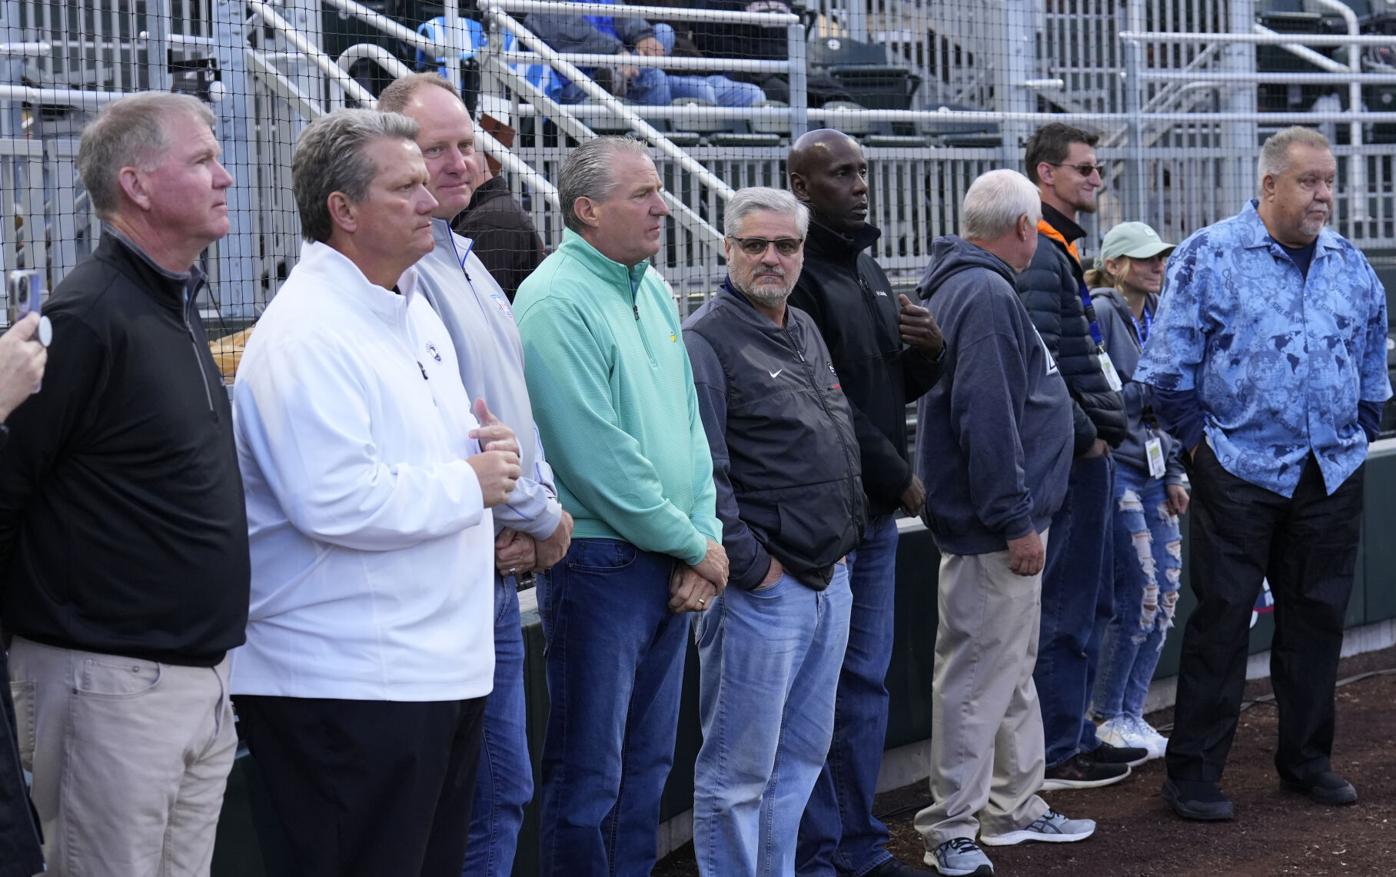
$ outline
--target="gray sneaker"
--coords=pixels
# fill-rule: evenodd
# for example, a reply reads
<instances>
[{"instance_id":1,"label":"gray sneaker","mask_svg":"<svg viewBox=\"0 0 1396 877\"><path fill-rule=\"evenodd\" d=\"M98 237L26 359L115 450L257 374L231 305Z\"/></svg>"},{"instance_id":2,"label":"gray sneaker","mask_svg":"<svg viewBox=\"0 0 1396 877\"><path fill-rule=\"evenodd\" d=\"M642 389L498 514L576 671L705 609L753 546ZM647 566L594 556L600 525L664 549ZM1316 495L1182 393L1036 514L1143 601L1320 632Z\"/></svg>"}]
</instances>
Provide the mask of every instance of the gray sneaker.
<instances>
[{"instance_id":1,"label":"gray sneaker","mask_svg":"<svg viewBox=\"0 0 1396 877\"><path fill-rule=\"evenodd\" d=\"M943 842L932 851L925 853L924 860L925 864L932 866L939 874L957 877L992 877L994 870L991 862L972 838L960 837Z\"/></svg>"},{"instance_id":2,"label":"gray sneaker","mask_svg":"<svg viewBox=\"0 0 1396 877\"><path fill-rule=\"evenodd\" d=\"M1070 819L1050 808L1045 814L1023 828L997 835L981 834L980 839L983 844L991 846L1009 846L1031 841L1059 843L1073 842L1087 839L1094 831L1097 824L1091 819Z\"/></svg>"}]
</instances>

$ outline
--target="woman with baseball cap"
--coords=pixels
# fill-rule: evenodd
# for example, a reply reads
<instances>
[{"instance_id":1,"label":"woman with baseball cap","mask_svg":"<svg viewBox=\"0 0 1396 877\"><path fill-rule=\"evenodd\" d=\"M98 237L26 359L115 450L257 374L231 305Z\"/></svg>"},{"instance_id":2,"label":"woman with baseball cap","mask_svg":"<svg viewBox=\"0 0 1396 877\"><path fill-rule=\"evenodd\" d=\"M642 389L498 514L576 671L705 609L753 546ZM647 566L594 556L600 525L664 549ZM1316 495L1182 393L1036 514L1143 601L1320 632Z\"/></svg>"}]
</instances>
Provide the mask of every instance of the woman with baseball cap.
<instances>
[{"instance_id":1,"label":"woman with baseball cap","mask_svg":"<svg viewBox=\"0 0 1396 877\"><path fill-rule=\"evenodd\" d=\"M1179 518L1188 505L1188 489L1176 441L1160 428L1151 409L1151 388L1131 380L1150 331L1163 282L1165 258L1175 248L1144 222L1123 222L1105 235L1096 267L1086 275L1107 352L1122 381L1130 434L1113 454L1115 463L1113 532L1114 614L1102 642L1092 708L1102 743L1148 749L1152 759L1163 756L1167 740L1143 720L1143 706L1176 605L1180 585L1181 545Z\"/></svg>"}]
</instances>

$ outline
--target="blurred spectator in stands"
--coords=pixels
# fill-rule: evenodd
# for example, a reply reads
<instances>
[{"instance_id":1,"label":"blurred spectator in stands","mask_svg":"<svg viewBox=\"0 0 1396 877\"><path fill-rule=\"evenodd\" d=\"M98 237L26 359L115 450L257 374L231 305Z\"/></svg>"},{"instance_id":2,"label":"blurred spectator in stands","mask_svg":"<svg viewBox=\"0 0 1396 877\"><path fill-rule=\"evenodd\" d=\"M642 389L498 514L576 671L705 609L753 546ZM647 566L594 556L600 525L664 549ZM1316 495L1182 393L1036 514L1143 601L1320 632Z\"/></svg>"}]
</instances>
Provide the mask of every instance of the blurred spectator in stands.
<instances>
[{"instance_id":1,"label":"blurred spectator in stands","mask_svg":"<svg viewBox=\"0 0 1396 877\"><path fill-rule=\"evenodd\" d=\"M475 187L469 203L450 223L453 230L469 241L470 251L484 266L512 303L519 285L546 258L547 252L530 216L511 192L508 180L501 174L492 174L485 153L477 152L468 157Z\"/></svg>"},{"instance_id":2,"label":"blurred spectator in stands","mask_svg":"<svg viewBox=\"0 0 1396 877\"><path fill-rule=\"evenodd\" d=\"M521 285L516 305L529 393L563 504L577 522L568 555L539 586L550 708L542 765L540 873L546 877L649 874L656 860L660 797L672 764L691 612L704 611L727 583L727 562L716 512L712 462L674 303L650 260L659 249L667 210L655 164L638 141L604 136L571 149L558 173L559 200L567 230L562 245Z\"/></svg>"},{"instance_id":3,"label":"blurred spectator in stands","mask_svg":"<svg viewBox=\"0 0 1396 877\"><path fill-rule=\"evenodd\" d=\"M1259 195L1236 214L1185 238L1168 263L1167 288L1135 378L1152 386L1160 420L1182 443L1193 489L1190 529L1190 582L1198 602L1184 629L1173 734L1168 745L1164 798L1183 819L1232 819L1234 807L1218 785L1237 726L1244 685L1249 623L1254 602L1267 576L1275 601L1271 669L1279 716L1279 742L1273 759L1283 787L1324 805L1352 804L1358 793L1332 766L1335 680L1357 553L1363 504L1363 463L1392 392L1387 367L1387 310L1385 290L1365 257L1352 243L1325 226L1334 209L1337 165L1328 140L1314 130L1294 126L1272 135L1263 145L1257 171Z\"/></svg>"},{"instance_id":4,"label":"blurred spectator in stands","mask_svg":"<svg viewBox=\"0 0 1396 877\"><path fill-rule=\"evenodd\" d=\"M1095 212L1097 192L1103 184L1094 148L1098 135L1065 124L1051 123L1035 131L1025 147L1026 175L1040 188L1042 204L1038 246L1030 266L1017 277L1018 292L1067 384L1075 433L1075 458L1066 499L1054 518L1042 588L1041 633L1035 675L1044 727L1047 765L1045 789L1098 787L1122 780L1149 755L1145 749L1115 747L1098 739L1088 714L1102 633L1112 614L1113 580L1107 560L1113 557L1111 536L1113 468L1110 452L1128 434L1120 381L1104 348L1076 242L1086 234L1077 223L1079 214Z\"/></svg>"},{"instance_id":5,"label":"blurred spectator in stands","mask_svg":"<svg viewBox=\"0 0 1396 877\"><path fill-rule=\"evenodd\" d=\"M609 83L592 68L582 69L615 94L637 104L666 105L678 98L697 98L722 107L747 107L763 99L764 95L758 86L721 75L689 75L666 72L659 68L625 64L624 55L663 57L672 54L675 43L675 30L667 24L655 25L641 18L621 16L585 16L554 13L533 13L528 18L528 26L551 47L560 52L619 55L617 65L609 73ZM564 103L576 103L585 99L585 95L575 83L567 82L562 88L560 100ZM622 9L625 4L619 0L596 0ZM588 0L571 0L575 2L592 2Z\"/></svg>"},{"instance_id":6,"label":"blurred spectator in stands","mask_svg":"<svg viewBox=\"0 0 1396 877\"><path fill-rule=\"evenodd\" d=\"M1179 593L1182 556L1179 517L1186 511L1189 496L1177 441L1161 427L1153 408L1152 388L1132 379L1156 316L1166 257L1174 248L1145 223L1127 221L1112 228L1104 237L1096 267L1086 273L1105 348L1123 383L1122 395L1129 426L1127 437L1114 452L1113 545L1105 566L1107 581L1113 580L1113 616L1103 635L1091 713L1100 723L1096 732L1099 739L1116 747L1147 748L1150 758L1162 758L1167 740L1143 719L1144 703L1173 617Z\"/></svg>"},{"instance_id":7,"label":"blurred spectator in stands","mask_svg":"<svg viewBox=\"0 0 1396 877\"><path fill-rule=\"evenodd\" d=\"M1015 274L1027 268L1039 243L1036 226L1042 208L1032 184L1015 170L995 170L975 179L964 197L961 235L937 238L920 291L946 333L945 376L918 404L917 463L928 484L924 518L941 554L932 702L930 805L914 817L928 850L925 860L943 875L993 875L992 865L976 842L1000 847L1033 841L1072 842L1091 836L1096 823L1056 813L1038 794L1044 771L1043 734L1033 673L1039 628L1040 594L1050 523L1067 490L1073 439L1067 390L1056 364L1015 293Z\"/></svg>"},{"instance_id":8,"label":"blurred spectator in stands","mask_svg":"<svg viewBox=\"0 0 1396 877\"><path fill-rule=\"evenodd\" d=\"M798 831L805 804L824 764L832 737L835 694L847 639L851 599L846 556L862 535L864 503L852 414L819 331L807 314L785 303L800 272L809 213L788 191L749 187L736 192L726 206L724 244L729 275L713 297L684 322L684 339L691 357L700 408L712 452L723 543L731 563L731 585L697 621L696 640L701 661L699 705L704 740L695 765L694 847L701 874L709 875L794 873Z\"/></svg>"},{"instance_id":9,"label":"blurred spectator in stands","mask_svg":"<svg viewBox=\"0 0 1396 877\"><path fill-rule=\"evenodd\" d=\"M5 853L0 865L0 877L30 877L44 869L39 827L31 805L26 780L21 768L21 752L9 682L2 632L0 632L0 850ZM0 339L0 457L9 429L3 424L11 412L33 394L42 377L47 356L46 347L37 336L40 317L30 314L8 329Z\"/></svg>"},{"instance_id":10,"label":"blurred spectator in stands","mask_svg":"<svg viewBox=\"0 0 1396 877\"><path fill-rule=\"evenodd\" d=\"M246 487L253 567L252 602L246 645L234 654L232 679L242 732L256 760L298 875L459 874L463 865L485 705L493 680L494 534L491 510L507 500L519 475L519 449L511 429L491 415L484 399L470 400L462 383L453 339L424 296L415 263L433 250L433 197L414 122L398 114L342 109L315 120L301 134L292 158L293 186L305 241L300 257L247 343L234 386L237 448Z\"/></svg>"},{"instance_id":11,"label":"blurred spectator in stands","mask_svg":"<svg viewBox=\"0 0 1396 877\"><path fill-rule=\"evenodd\" d=\"M785 61L789 57L787 35L785 27L764 27L759 25L716 21L687 22L693 44L705 57L776 61ZM819 107L830 101L852 101L851 95L828 74L815 70L806 70L807 101L809 106ZM728 75L734 79L757 85L769 99L789 104L789 83L787 74L736 71ZM792 13L793 6L783 0L712 0L703 7L716 11L734 11L760 13ZM657 5L690 5L682 0L671 0Z\"/></svg>"},{"instance_id":12,"label":"blurred spectator in stands","mask_svg":"<svg viewBox=\"0 0 1396 877\"><path fill-rule=\"evenodd\" d=\"M832 128L806 132L794 145L788 159L790 189L812 212L803 270L789 302L809 314L822 334L854 416L868 516L859 544L848 556L853 600L848 646L839 682L833 747L805 812L800 835L799 874L829 874L837 870L879 877L908 873L887 851L888 828L871 813L885 743L888 701L885 679L892 654L897 528L893 513L921 514L925 489L907 459L906 404L924 394L938 380L945 345L929 311L897 293L869 250L882 233L868 222L869 166L857 141Z\"/></svg>"},{"instance_id":13,"label":"blurred spectator in stands","mask_svg":"<svg viewBox=\"0 0 1396 877\"><path fill-rule=\"evenodd\" d=\"M243 642L248 610L248 532L227 397L212 359L196 302L205 282L199 254L229 231L227 191L234 181L222 165L211 112L197 98L148 92L112 102L82 133L76 165L103 227L97 250L68 273L44 308L54 336L43 390L8 417L9 439L0 458L0 556L3 560L0 614L13 641L9 657L23 764L33 775L33 797L43 828L49 874L208 874L223 793L236 748L226 652Z\"/></svg>"},{"instance_id":14,"label":"blurred spectator in stands","mask_svg":"<svg viewBox=\"0 0 1396 877\"><path fill-rule=\"evenodd\" d=\"M430 177L427 188L438 201L432 220L435 248L414 267L421 279L419 288L444 322L456 349L461 379L470 398L489 400L499 416L520 437L522 473L507 501L493 510L496 537L494 595L494 686L486 704L483 745L466 851L465 877L507 877L512 872L519 830L532 792L532 763L528 751L523 670L524 654L518 590L561 560L571 539L572 519L560 506L534 422L523 371L522 346L508 301L466 240L452 232L448 222L473 200L472 188L478 177L473 122L451 84L433 72L400 78L386 88L378 101L379 110L402 113L420 125L417 137Z\"/></svg>"}]
</instances>

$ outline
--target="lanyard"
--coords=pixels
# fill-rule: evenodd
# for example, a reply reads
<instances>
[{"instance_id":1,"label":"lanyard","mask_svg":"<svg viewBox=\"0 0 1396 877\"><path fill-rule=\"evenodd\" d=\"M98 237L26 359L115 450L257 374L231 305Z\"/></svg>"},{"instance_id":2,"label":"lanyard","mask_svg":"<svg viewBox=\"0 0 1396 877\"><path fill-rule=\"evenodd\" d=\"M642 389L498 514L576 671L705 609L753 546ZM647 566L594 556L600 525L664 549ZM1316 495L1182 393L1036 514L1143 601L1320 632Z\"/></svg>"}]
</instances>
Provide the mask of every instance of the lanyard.
<instances>
[{"instance_id":1,"label":"lanyard","mask_svg":"<svg viewBox=\"0 0 1396 877\"><path fill-rule=\"evenodd\" d=\"M1083 314L1088 316L1089 331L1096 346L1097 350L1104 351L1103 336L1093 316L1094 312L1093 306L1089 291L1084 281L1078 281L1078 290L1083 306Z\"/></svg>"},{"instance_id":2,"label":"lanyard","mask_svg":"<svg viewBox=\"0 0 1396 877\"><path fill-rule=\"evenodd\" d=\"M1140 342L1141 348L1146 342L1151 332L1151 328L1153 320L1153 314L1146 302L1142 312L1142 322L1134 317L1131 310L1131 318L1133 322Z\"/></svg>"}]
</instances>

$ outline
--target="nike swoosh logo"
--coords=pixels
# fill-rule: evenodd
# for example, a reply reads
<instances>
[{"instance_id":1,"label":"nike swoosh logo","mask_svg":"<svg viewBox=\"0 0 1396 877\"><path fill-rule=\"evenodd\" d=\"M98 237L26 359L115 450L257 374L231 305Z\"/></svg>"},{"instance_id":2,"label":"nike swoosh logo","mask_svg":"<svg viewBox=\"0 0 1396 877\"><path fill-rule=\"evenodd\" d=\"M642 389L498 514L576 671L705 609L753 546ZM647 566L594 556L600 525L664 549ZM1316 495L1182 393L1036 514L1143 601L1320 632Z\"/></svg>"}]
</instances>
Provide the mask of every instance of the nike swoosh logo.
<instances>
[{"instance_id":1,"label":"nike swoosh logo","mask_svg":"<svg viewBox=\"0 0 1396 877\"><path fill-rule=\"evenodd\" d=\"M784 369L780 369L776 371L768 373L772 379L777 378L782 372L783 374Z\"/></svg>"}]
</instances>

